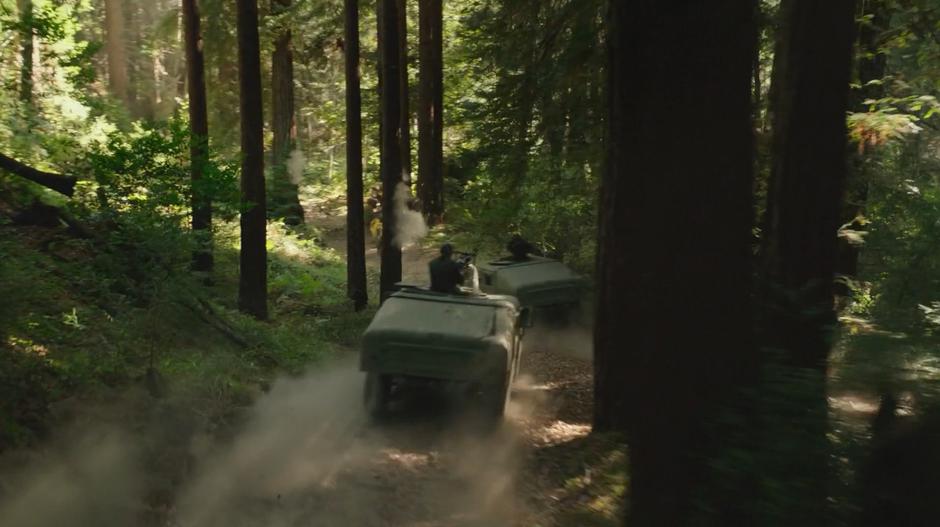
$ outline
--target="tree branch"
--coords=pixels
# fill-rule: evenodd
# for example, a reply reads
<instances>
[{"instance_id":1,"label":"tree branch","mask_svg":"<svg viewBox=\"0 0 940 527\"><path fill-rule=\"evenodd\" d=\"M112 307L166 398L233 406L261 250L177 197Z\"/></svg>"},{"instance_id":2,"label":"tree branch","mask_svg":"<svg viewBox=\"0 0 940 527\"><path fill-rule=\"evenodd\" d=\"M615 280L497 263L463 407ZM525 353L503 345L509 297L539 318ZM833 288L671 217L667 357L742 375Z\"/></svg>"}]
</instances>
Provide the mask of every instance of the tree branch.
<instances>
[{"instance_id":1,"label":"tree branch","mask_svg":"<svg viewBox=\"0 0 940 527\"><path fill-rule=\"evenodd\" d=\"M69 197L73 196L77 178L54 173L46 172L33 168L5 155L0 154L0 168L14 174L61 193Z\"/></svg>"}]
</instances>

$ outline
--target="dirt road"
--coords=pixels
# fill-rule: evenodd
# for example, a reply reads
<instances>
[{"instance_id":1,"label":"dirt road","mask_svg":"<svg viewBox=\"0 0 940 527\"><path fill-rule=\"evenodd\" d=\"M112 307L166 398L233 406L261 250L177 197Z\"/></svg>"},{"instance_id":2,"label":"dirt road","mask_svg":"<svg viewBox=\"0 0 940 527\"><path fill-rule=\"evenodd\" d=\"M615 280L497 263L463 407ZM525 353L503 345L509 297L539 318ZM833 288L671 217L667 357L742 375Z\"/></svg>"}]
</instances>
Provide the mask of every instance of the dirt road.
<instances>
[{"instance_id":1,"label":"dirt road","mask_svg":"<svg viewBox=\"0 0 940 527\"><path fill-rule=\"evenodd\" d=\"M256 400L227 437L207 432L198 423L199 408L186 407L187 401L156 403L142 392L137 399L121 393L121 407L87 419L91 429L64 435L63 451L32 460L27 471L0 484L0 525L75 526L280 527L296 526L341 527L416 527L608 525L599 519L615 516L618 499L599 500L598 485L608 485L592 471L604 463L623 463L619 451L588 437L591 408L590 338L586 332L541 330L526 335L521 374L514 388L507 419L496 430L483 426L467 412L467 405L434 392L415 392L389 419L376 423L366 419L361 402L363 375L357 371L355 349L339 361L298 378L282 378ZM319 210L310 215L328 245L344 253L344 217ZM405 249L405 277L419 283L426 279L426 262L437 251L416 246ZM568 516L582 509L594 515L590 521ZM379 260L373 248L367 257L370 268L377 269Z\"/></svg>"}]
</instances>

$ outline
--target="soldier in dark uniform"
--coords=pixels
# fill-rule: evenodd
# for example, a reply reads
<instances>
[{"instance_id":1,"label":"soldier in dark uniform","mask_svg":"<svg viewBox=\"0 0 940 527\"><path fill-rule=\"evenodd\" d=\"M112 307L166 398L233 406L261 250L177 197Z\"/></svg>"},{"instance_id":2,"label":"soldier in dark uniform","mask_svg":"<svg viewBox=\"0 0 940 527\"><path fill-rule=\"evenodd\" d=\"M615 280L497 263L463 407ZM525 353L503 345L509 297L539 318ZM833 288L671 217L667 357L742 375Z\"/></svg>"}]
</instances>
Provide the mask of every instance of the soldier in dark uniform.
<instances>
[{"instance_id":1,"label":"soldier in dark uniform","mask_svg":"<svg viewBox=\"0 0 940 527\"><path fill-rule=\"evenodd\" d=\"M541 255L541 252L533 245L516 233L507 244L507 249L511 255L509 259L516 261L524 261L528 259L528 255L531 254Z\"/></svg>"},{"instance_id":2,"label":"soldier in dark uniform","mask_svg":"<svg viewBox=\"0 0 940 527\"><path fill-rule=\"evenodd\" d=\"M446 242L440 249L440 256L429 263L429 272L431 280L431 290L443 293L459 293L460 291L458 286L463 284L464 279L463 274L463 266L453 259L453 246Z\"/></svg>"}]
</instances>

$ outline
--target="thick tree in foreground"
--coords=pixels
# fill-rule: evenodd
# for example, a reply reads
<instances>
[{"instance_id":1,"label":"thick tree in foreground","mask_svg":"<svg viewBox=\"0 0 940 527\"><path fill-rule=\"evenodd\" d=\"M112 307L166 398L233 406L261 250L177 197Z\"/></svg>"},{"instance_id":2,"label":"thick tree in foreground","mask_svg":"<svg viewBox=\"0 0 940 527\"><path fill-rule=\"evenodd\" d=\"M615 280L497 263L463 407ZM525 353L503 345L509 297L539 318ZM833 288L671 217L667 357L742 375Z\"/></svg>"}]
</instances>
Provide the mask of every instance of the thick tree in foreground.
<instances>
[{"instance_id":1,"label":"thick tree in foreground","mask_svg":"<svg viewBox=\"0 0 940 527\"><path fill-rule=\"evenodd\" d=\"M846 171L846 121L854 30L854 0L831 0L823 3L810 0L785 0L781 5L781 16L785 17L785 33L778 44L775 77L773 164L768 199L764 266L768 300L776 307L767 323L772 344L786 350L792 365L821 371L825 369L830 346L827 332L834 325L833 292L837 238Z\"/></svg>"},{"instance_id":2,"label":"thick tree in foreground","mask_svg":"<svg viewBox=\"0 0 940 527\"><path fill-rule=\"evenodd\" d=\"M638 0L610 3L609 47L610 107L608 165L602 184L597 279L599 283L595 332L595 430L626 429L630 450L629 526L688 525L701 502L722 514L733 515L742 493L712 492L709 461L731 440L714 430L721 417L733 411L736 391L755 378L756 361L751 334L750 304L753 144L751 127L750 82L755 41L754 2L741 0L675 2ZM724 486L735 486L735 481L722 480Z\"/></svg>"},{"instance_id":3,"label":"thick tree in foreground","mask_svg":"<svg viewBox=\"0 0 940 527\"><path fill-rule=\"evenodd\" d=\"M884 97L885 87L882 81L886 74L887 56L882 47L881 39L888 29L891 17L892 3L887 0L875 0L863 3L865 9L858 24L858 48L856 52L856 87L849 92L849 112L868 112L869 105L866 101ZM840 223L847 224L849 229L863 229L862 224L857 220L864 215L874 157L865 148L864 144L850 145L850 160L847 181L845 202ZM857 277L860 246L850 242L849 238L842 238L840 242L836 266L837 273L853 278ZM844 287L842 293L848 293Z\"/></svg>"},{"instance_id":4,"label":"thick tree in foreground","mask_svg":"<svg viewBox=\"0 0 940 527\"><path fill-rule=\"evenodd\" d=\"M237 0L237 25L240 91L241 141L241 241L240 256L239 309L260 319L267 319L267 279L265 182L263 168L263 123L260 54L257 0Z\"/></svg>"},{"instance_id":5,"label":"thick tree in foreground","mask_svg":"<svg viewBox=\"0 0 940 527\"><path fill-rule=\"evenodd\" d=\"M294 225L304 223L304 212L299 200L298 185L288 167L287 162L296 145L296 122L294 89L293 58L290 29L284 29L275 39L272 61L272 127L273 131L271 203L276 216L284 218L287 224ZM290 7L290 0L272 0L271 5L272 13L276 14Z\"/></svg>"},{"instance_id":6,"label":"thick tree in foreground","mask_svg":"<svg viewBox=\"0 0 940 527\"><path fill-rule=\"evenodd\" d=\"M193 270L207 272L212 270L213 260L211 240L212 232L212 207L210 193L203 176L208 158L208 122L204 60L200 21L199 0L182 0L182 9L187 67L187 83L189 99L189 113L191 133L191 143L190 147L191 163L192 206L191 225L197 240L198 248L194 251L192 266Z\"/></svg>"},{"instance_id":7,"label":"thick tree in foreground","mask_svg":"<svg viewBox=\"0 0 940 527\"><path fill-rule=\"evenodd\" d=\"M359 64L359 9L358 0L345 0L345 55L346 109L346 158L347 180L347 294L353 301L356 310L360 310L367 305L367 280L365 258L364 201L363 188L361 102Z\"/></svg>"},{"instance_id":8,"label":"thick tree in foreground","mask_svg":"<svg viewBox=\"0 0 940 527\"><path fill-rule=\"evenodd\" d=\"M380 169L383 195L382 212L383 230L381 244L381 291L383 295L392 289L395 283L400 281L402 276L402 252L397 239L395 195L402 180L400 89L399 77L400 73L399 32L399 0L379 0L380 7L379 23L381 28L380 51L382 86L380 97L381 133L381 165Z\"/></svg>"},{"instance_id":9,"label":"thick tree in foreground","mask_svg":"<svg viewBox=\"0 0 940 527\"><path fill-rule=\"evenodd\" d=\"M107 55L109 88L112 95L118 98L128 106L128 81L127 58L124 46L124 23L123 4L122 0L105 0L106 50Z\"/></svg>"},{"instance_id":10,"label":"thick tree in foreground","mask_svg":"<svg viewBox=\"0 0 940 527\"><path fill-rule=\"evenodd\" d=\"M419 144L418 151L419 163L418 196L429 223L434 224L440 222L443 214L443 150L442 136L443 130L442 111L443 107L442 10L442 0L419 0L419 87L418 110Z\"/></svg>"},{"instance_id":11,"label":"thick tree in foreground","mask_svg":"<svg viewBox=\"0 0 940 527\"><path fill-rule=\"evenodd\" d=\"M784 0L780 5L784 29L776 49L772 162L764 237L762 309L762 347L776 357L781 377L772 379L776 385L788 387L787 405L770 398L765 401L765 451L771 463L764 467L764 477L774 481L780 496L788 496L788 522L797 525L830 525L824 514L829 494L828 406L825 375L836 317L833 299L836 264L837 242L846 172L847 135L846 126L855 14L854 0ZM785 454L793 451L798 444L799 460Z\"/></svg>"}]
</instances>

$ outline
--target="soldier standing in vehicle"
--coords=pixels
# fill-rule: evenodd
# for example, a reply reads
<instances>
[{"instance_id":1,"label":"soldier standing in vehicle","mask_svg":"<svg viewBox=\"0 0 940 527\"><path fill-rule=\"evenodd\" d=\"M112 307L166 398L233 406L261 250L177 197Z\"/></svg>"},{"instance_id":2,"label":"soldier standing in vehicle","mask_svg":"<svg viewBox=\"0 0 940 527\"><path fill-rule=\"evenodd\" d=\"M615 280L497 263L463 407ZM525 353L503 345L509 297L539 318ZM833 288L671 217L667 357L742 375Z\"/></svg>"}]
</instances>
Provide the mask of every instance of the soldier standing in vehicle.
<instances>
[{"instance_id":1,"label":"soldier standing in vehicle","mask_svg":"<svg viewBox=\"0 0 940 527\"><path fill-rule=\"evenodd\" d=\"M507 245L507 250L511 253L510 259L516 261L523 261L527 260L529 254L541 255L539 249L533 245L518 234L514 234Z\"/></svg>"},{"instance_id":2,"label":"soldier standing in vehicle","mask_svg":"<svg viewBox=\"0 0 940 527\"><path fill-rule=\"evenodd\" d=\"M461 264L453 260L453 246L449 243L445 243L440 250L440 256L432 260L429 264L429 271L431 282L431 290L436 292L447 293L460 293L459 286L463 284L464 279L463 274L463 269Z\"/></svg>"}]
</instances>

